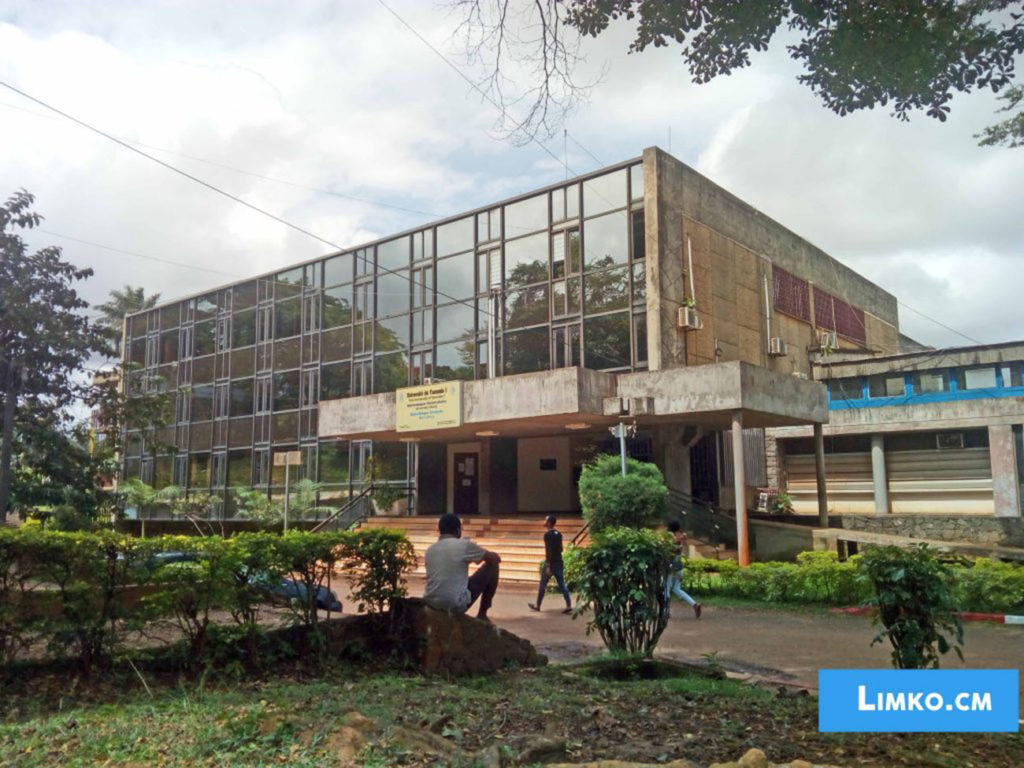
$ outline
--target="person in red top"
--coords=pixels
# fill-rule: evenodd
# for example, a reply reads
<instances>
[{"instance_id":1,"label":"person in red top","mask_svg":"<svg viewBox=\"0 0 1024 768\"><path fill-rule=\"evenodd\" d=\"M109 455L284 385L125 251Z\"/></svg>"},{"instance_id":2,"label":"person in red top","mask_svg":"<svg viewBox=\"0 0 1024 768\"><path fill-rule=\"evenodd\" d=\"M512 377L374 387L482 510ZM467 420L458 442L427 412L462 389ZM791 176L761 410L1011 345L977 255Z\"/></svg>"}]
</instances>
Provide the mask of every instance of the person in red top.
<instances>
[{"instance_id":1,"label":"person in red top","mask_svg":"<svg viewBox=\"0 0 1024 768\"><path fill-rule=\"evenodd\" d=\"M562 534L555 527L557 521L555 515L548 515L545 521L546 531L544 535L545 559L543 573L539 587L536 603L529 603L528 607L533 611L540 611L542 602L550 579L554 576L565 600L566 607L562 612L567 614L572 612L571 596L564 580L563 547L563 541Z\"/></svg>"}]
</instances>

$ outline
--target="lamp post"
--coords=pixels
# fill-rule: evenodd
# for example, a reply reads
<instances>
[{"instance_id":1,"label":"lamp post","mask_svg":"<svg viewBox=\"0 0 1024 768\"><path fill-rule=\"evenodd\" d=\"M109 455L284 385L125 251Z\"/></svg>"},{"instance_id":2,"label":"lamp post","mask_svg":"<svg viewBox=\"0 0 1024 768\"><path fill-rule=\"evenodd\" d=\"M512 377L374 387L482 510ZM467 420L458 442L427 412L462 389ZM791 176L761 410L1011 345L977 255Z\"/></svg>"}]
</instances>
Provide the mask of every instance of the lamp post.
<instances>
[{"instance_id":1,"label":"lamp post","mask_svg":"<svg viewBox=\"0 0 1024 768\"><path fill-rule=\"evenodd\" d=\"M626 465L626 438L635 436L636 428L635 424L626 424L621 422L609 428L611 435L619 440L620 450L621 473L624 478L627 474Z\"/></svg>"}]
</instances>

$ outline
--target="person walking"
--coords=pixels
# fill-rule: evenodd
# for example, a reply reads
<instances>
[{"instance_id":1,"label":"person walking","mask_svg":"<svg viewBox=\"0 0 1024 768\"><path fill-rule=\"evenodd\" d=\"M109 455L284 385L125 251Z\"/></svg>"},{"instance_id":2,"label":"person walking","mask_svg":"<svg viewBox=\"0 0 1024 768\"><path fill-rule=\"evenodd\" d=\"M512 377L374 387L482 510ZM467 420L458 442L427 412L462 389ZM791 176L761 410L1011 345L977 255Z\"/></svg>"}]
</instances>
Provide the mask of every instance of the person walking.
<instances>
[{"instance_id":1,"label":"person walking","mask_svg":"<svg viewBox=\"0 0 1024 768\"><path fill-rule=\"evenodd\" d=\"M686 545L686 538L678 521L671 521L668 525L668 529L673 538L674 556L671 565L670 572L665 585L665 596L666 604L670 604L672 595L678 597L692 606L696 619L701 619L702 606L681 588L681 577L683 566L682 561Z\"/></svg>"},{"instance_id":2,"label":"person walking","mask_svg":"<svg viewBox=\"0 0 1024 768\"><path fill-rule=\"evenodd\" d=\"M546 531L543 538L545 547L545 560L536 603L527 603L531 611L540 611L542 602L550 579L553 575L565 600L566 607L562 612L567 614L572 612L572 606L571 597L564 579L563 548L563 538L561 532L556 529L557 518L553 515L548 515L545 520Z\"/></svg>"}]
</instances>

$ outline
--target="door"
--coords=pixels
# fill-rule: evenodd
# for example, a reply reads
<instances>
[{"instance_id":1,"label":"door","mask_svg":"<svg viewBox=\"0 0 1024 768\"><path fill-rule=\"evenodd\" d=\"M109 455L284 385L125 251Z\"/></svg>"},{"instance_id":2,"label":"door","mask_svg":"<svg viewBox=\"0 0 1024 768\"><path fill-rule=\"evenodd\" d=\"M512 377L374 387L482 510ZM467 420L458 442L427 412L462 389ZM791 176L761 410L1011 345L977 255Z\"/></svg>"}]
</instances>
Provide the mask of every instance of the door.
<instances>
[{"instance_id":1,"label":"door","mask_svg":"<svg viewBox=\"0 0 1024 768\"><path fill-rule=\"evenodd\" d=\"M691 476L691 495L695 498L714 505L718 505L719 488L717 454L717 434L713 432L704 436L693 445L690 450Z\"/></svg>"},{"instance_id":2,"label":"door","mask_svg":"<svg viewBox=\"0 0 1024 768\"><path fill-rule=\"evenodd\" d=\"M453 509L456 515L478 514L478 492L479 460L478 453L455 453L453 458L455 465L454 470Z\"/></svg>"}]
</instances>

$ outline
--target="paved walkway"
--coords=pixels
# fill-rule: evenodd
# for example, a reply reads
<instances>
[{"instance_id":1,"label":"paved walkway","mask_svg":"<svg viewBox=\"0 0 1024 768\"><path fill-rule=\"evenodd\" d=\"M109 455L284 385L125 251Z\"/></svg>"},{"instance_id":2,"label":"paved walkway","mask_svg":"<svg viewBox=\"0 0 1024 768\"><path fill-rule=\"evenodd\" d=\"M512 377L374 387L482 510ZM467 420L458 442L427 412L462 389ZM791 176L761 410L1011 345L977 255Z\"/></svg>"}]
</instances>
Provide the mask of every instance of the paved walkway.
<instances>
[{"instance_id":1,"label":"paved walkway","mask_svg":"<svg viewBox=\"0 0 1024 768\"><path fill-rule=\"evenodd\" d=\"M699 622L684 603L673 602L673 616L658 645L658 654L693 660L714 653L726 669L815 688L819 668L890 668L889 643L869 645L877 630L867 617L773 609L759 610L706 606ZM497 625L530 640L555 663L603 651L603 644L598 634L585 635L586 619L560 614L565 605L560 595L547 594L541 614L530 611L526 605L536 597L535 589L514 585L501 585L490 615ZM964 663L951 653L942 658L942 668L1019 668L1024 665L1024 627L973 622L965 624ZM410 595L422 595L422 580L410 581Z\"/></svg>"}]
</instances>

